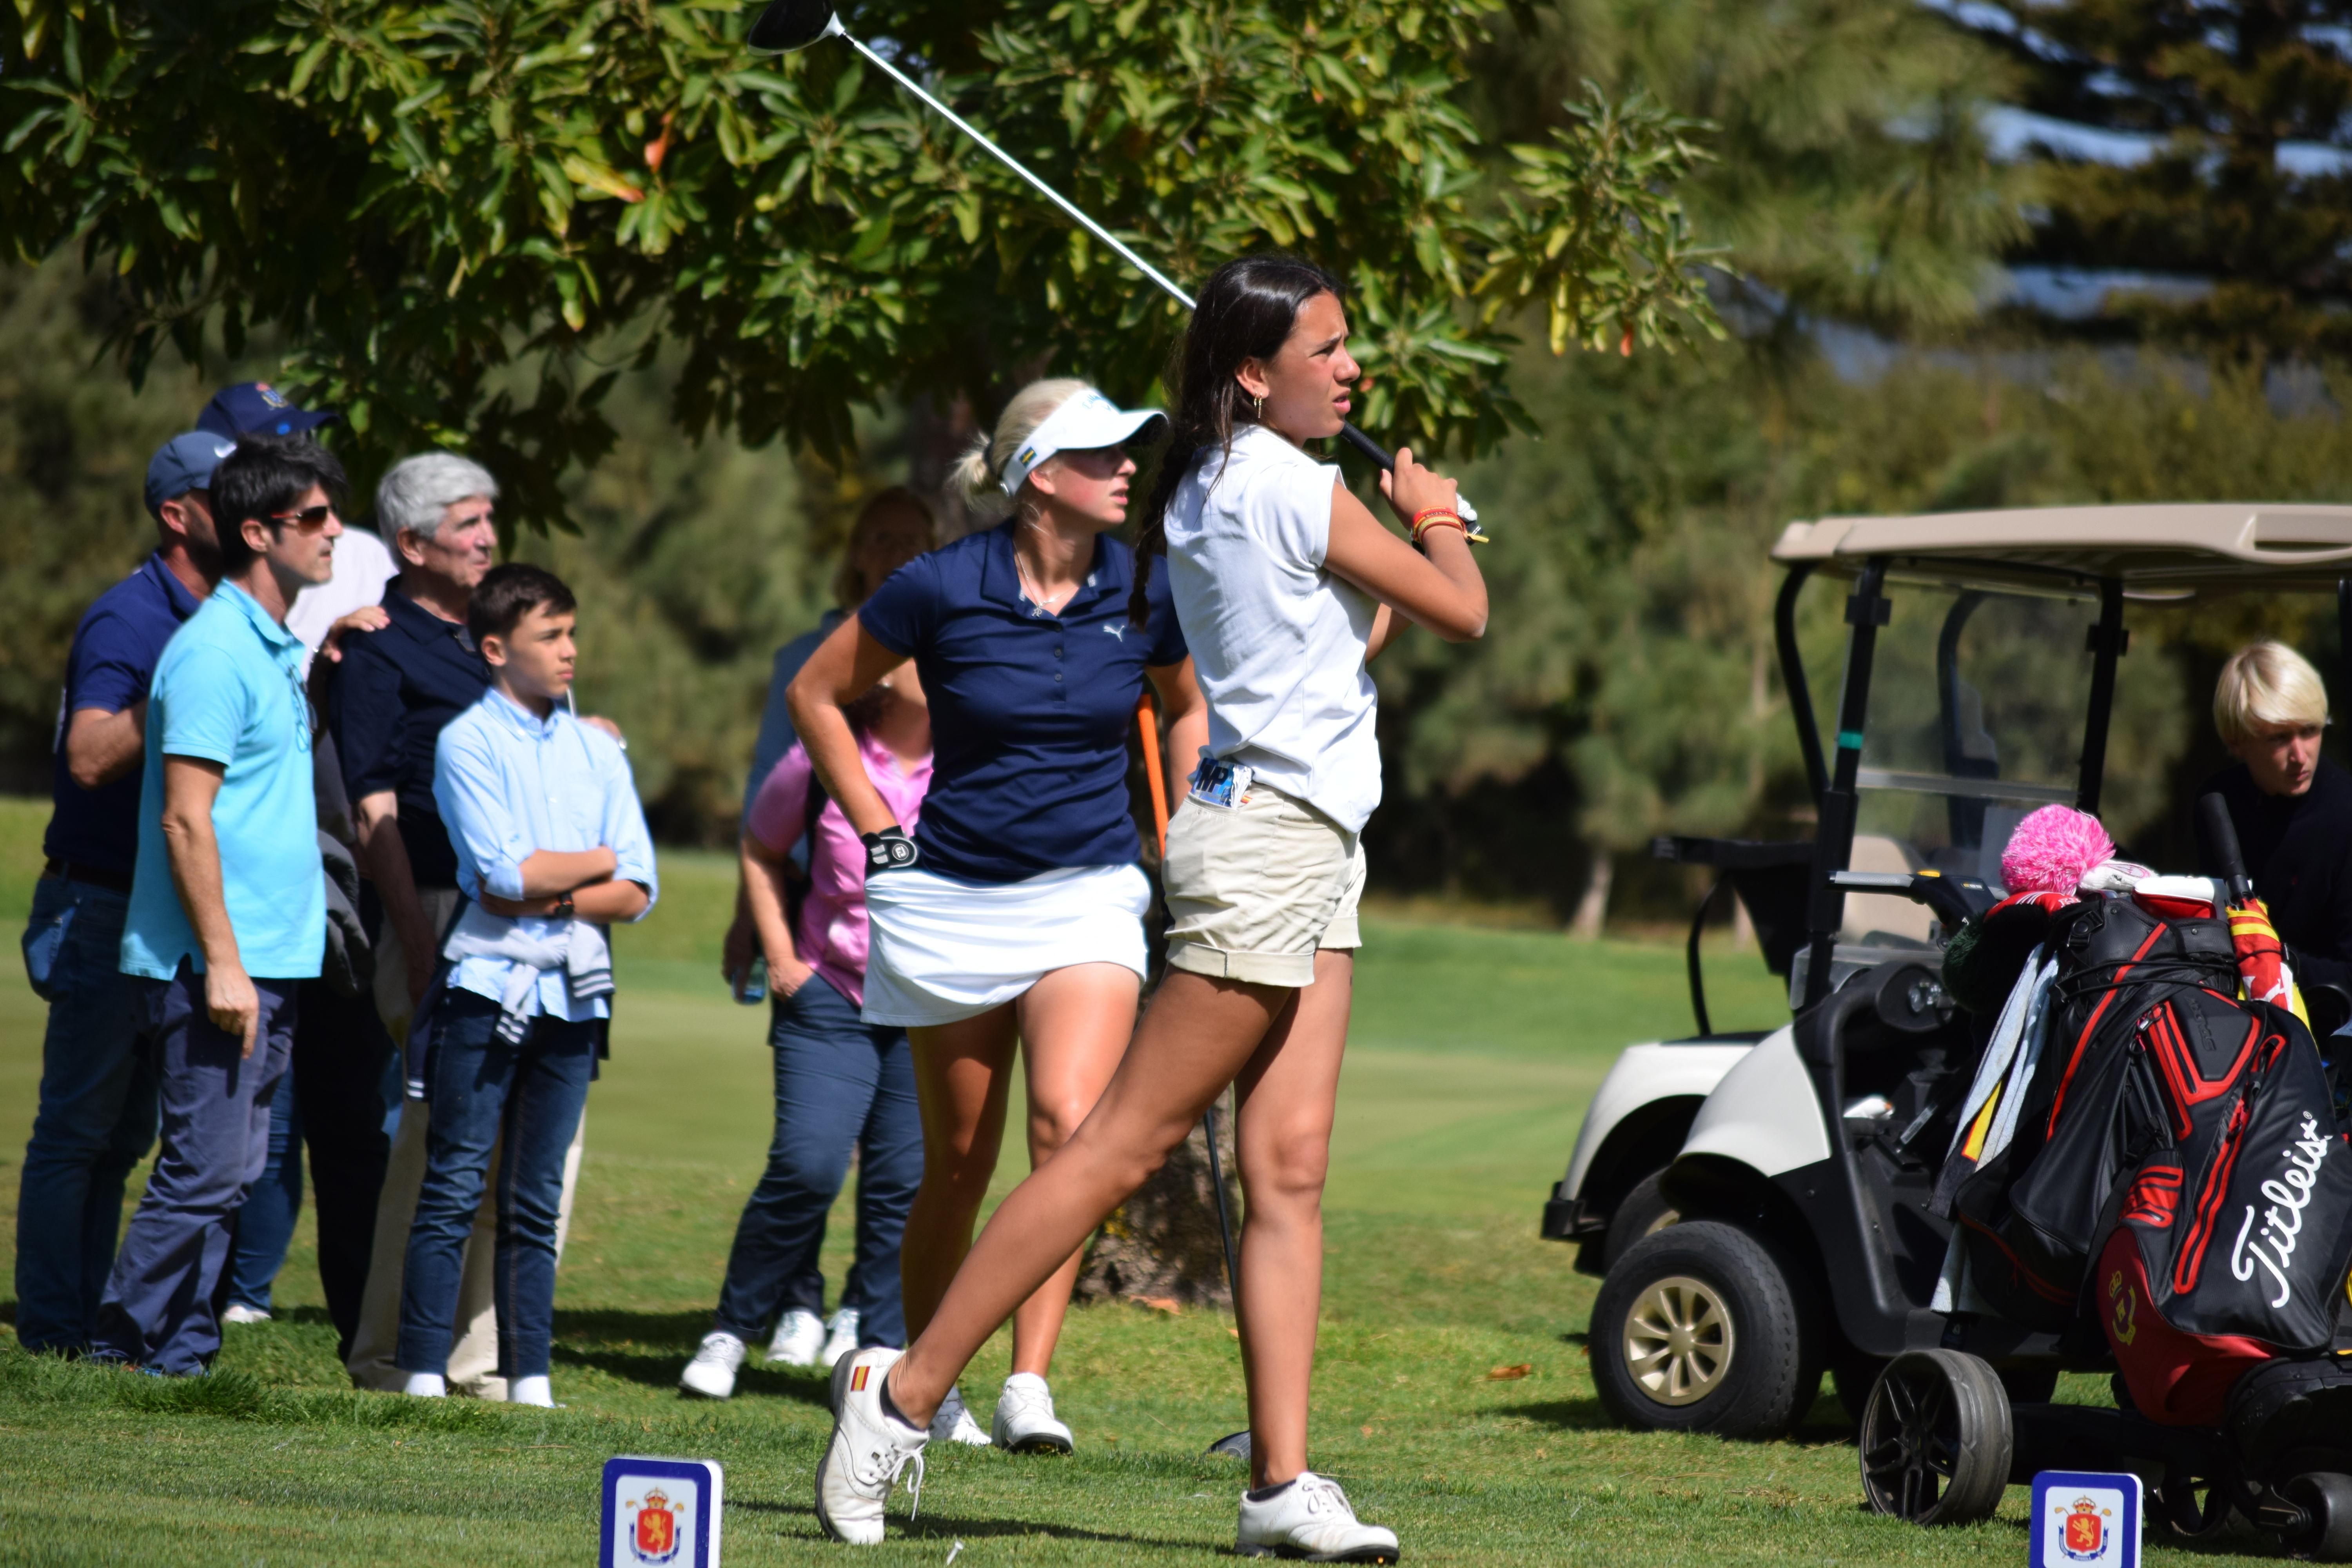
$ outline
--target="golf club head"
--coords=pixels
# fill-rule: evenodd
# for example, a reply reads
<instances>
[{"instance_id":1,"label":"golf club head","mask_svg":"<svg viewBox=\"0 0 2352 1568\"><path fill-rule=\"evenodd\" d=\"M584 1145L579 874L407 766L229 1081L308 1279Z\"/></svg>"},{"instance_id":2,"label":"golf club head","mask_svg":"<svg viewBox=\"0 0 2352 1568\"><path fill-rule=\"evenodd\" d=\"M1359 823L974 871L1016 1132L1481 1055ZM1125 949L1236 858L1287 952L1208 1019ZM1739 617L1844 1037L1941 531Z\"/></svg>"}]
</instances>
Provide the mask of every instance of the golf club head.
<instances>
[{"instance_id":1,"label":"golf club head","mask_svg":"<svg viewBox=\"0 0 2352 1568\"><path fill-rule=\"evenodd\" d=\"M844 31L830 0L772 0L751 30L748 41L754 49L769 52L790 52L803 48L834 33Z\"/></svg>"},{"instance_id":2,"label":"golf club head","mask_svg":"<svg viewBox=\"0 0 2352 1568\"><path fill-rule=\"evenodd\" d=\"M1252 1444L1250 1431L1244 1429L1221 1438L1208 1447L1207 1454L1234 1458L1247 1462L1252 1458Z\"/></svg>"}]
</instances>

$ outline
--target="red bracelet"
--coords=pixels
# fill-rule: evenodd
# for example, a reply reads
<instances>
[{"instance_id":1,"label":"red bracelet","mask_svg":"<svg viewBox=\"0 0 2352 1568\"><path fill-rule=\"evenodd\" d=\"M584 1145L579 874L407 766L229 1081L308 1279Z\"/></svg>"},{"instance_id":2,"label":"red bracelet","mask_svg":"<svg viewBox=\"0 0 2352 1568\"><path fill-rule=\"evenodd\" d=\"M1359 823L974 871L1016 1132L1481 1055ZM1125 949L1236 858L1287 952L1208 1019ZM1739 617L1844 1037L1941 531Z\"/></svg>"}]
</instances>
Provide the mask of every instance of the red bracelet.
<instances>
[{"instance_id":1,"label":"red bracelet","mask_svg":"<svg viewBox=\"0 0 2352 1568\"><path fill-rule=\"evenodd\" d=\"M1437 528L1451 527L1463 531L1466 539L1468 530L1463 520L1455 513L1443 509L1431 509L1416 515L1412 530L1412 542L1417 545L1421 543L1429 531Z\"/></svg>"}]
</instances>

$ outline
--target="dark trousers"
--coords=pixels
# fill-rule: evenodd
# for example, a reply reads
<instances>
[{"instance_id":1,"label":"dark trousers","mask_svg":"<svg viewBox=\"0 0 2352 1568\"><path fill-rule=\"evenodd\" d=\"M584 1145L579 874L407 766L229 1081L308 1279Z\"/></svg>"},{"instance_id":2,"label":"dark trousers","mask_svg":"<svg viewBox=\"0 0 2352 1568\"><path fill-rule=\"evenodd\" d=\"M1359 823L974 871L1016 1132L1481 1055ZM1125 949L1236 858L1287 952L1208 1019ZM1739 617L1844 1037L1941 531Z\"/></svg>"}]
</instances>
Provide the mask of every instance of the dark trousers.
<instances>
[{"instance_id":1,"label":"dark trousers","mask_svg":"<svg viewBox=\"0 0 2352 1568\"><path fill-rule=\"evenodd\" d=\"M822 1311L822 1278L815 1266L830 1208L845 1182L853 1147L860 1152L856 1257L840 1303L859 1310L862 1343L903 1346L906 1333L899 1278L899 1247L906 1219L923 1173L922 1139L909 1044L903 1029L865 1025L857 1008L824 979L814 977L794 994L775 1003L771 1039L774 1053L776 1120L767 1166L739 1222L715 1321L718 1329L754 1341L785 1310Z\"/></svg>"},{"instance_id":2,"label":"dark trousers","mask_svg":"<svg viewBox=\"0 0 2352 1568\"><path fill-rule=\"evenodd\" d=\"M203 978L184 960L173 980L143 982L147 1027L156 1045L162 1109L161 1146L143 1195L125 1235L100 1308L92 1351L179 1375L204 1371L220 1345L215 1306L231 1251L235 1218L267 1162L271 1099L289 1061L297 1005L295 982L256 978L261 1019L252 1056L244 1057L242 1039L215 1028L205 1011Z\"/></svg>"},{"instance_id":3,"label":"dark trousers","mask_svg":"<svg viewBox=\"0 0 2352 1568\"><path fill-rule=\"evenodd\" d=\"M498 1239L494 1294L499 1329L499 1373L509 1379L550 1373L558 1217L565 1158L584 1110L601 1025L537 1017L522 1042L511 1044L496 1037L500 1006L488 999L453 987L439 1003L428 1077L430 1116L425 1170L409 1237L395 1363L404 1372L446 1373L466 1248L494 1151L498 1151Z\"/></svg>"},{"instance_id":4,"label":"dark trousers","mask_svg":"<svg viewBox=\"0 0 2352 1568\"><path fill-rule=\"evenodd\" d=\"M236 1220L226 1298L229 1303L268 1310L272 1304L272 1285L284 1262L299 1214L303 1194L302 1131L295 1069L291 1067L273 1096L268 1157L263 1170Z\"/></svg>"},{"instance_id":5,"label":"dark trousers","mask_svg":"<svg viewBox=\"0 0 2352 1568\"><path fill-rule=\"evenodd\" d=\"M324 980L304 981L299 996L300 1016L292 1039L293 1076L316 1212L319 1271L329 1316L339 1335L338 1361L346 1358L361 1313L373 1241L375 1216L389 1155L383 1090L385 1068L394 1056L394 1045L370 996L344 996Z\"/></svg>"},{"instance_id":6,"label":"dark trousers","mask_svg":"<svg viewBox=\"0 0 2352 1568\"><path fill-rule=\"evenodd\" d=\"M158 1115L154 1058L145 1026L140 982L119 970L119 952L127 906L126 895L94 884L46 876L37 882L25 942L29 966L38 945L47 977L37 990L49 1004L37 1110L22 1165L14 1270L17 1338L26 1350L75 1353L88 1346L114 1258L126 1179L155 1140Z\"/></svg>"}]
</instances>

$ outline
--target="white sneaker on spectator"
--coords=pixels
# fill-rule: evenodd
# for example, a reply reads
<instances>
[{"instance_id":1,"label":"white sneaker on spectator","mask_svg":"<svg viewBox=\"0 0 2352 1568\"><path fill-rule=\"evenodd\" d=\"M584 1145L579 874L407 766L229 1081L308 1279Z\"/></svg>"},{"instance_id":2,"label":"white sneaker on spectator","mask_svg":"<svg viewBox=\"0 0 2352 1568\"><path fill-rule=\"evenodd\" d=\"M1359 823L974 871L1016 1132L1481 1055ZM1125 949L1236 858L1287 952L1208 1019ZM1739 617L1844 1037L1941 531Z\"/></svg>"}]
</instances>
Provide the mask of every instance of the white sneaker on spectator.
<instances>
[{"instance_id":1,"label":"white sneaker on spectator","mask_svg":"<svg viewBox=\"0 0 2352 1568\"><path fill-rule=\"evenodd\" d=\"M980 1428L969 1411L958 1387L952 1386L929 1425L929 1439L984 1447L991 1446L991 1436Z\"/></svg>"},{"instance_id":2,"label":"white sneaker on spectator","mask_svg":"<svg viewBox=\"0 0 2352 1568\"><path fill-rule=\"evenodd\" d=\"M509 1382L507 1403L545 1408L558 1408L551 1396L551 1381L547 1374L517 1377Z\"/></svg>"},{"instance_id":3,"label":"white sneaker on spectator","mask_svg":"<svg viewBox=\"0 0 2352 1568\"><path fill-rule=\"evenodd\" d=\"M817 1358L820 1363L829 1368L857 1349L861 1322L861 1312L856 1309L844 1308L837 1310L828 1323L829 1334Z\"/></svg>"},{"instance_id":4,"label":"white sneaker on spectator","mask_svg":"<svg viewBox=\"0 0 2352 1568\"><path fill-rule=\"evenodd\" d=\"M438 1398L446 1396L446 1385L444 1374L423 1373L410 1373L406 1375L403 1392L411 1396Z\"/></svg>"},{"instance_id":5,"label":"white sneaker on spectator","mask_svg":"<svg viewBox=\"0 0 2352 1568\"><path fill-rule=\"evenodd\" d=\"M1015 1373L1006 1379L991 1422L994 1446L1017 1453L1070 1453L1074 1446L1071 1430L1056 1417L1047 1381L1037 1374Z\"/></svg>"},{"instance_id":6,"label":"white sneaker on spectator","mask_svg":"<svg viewBox=\"0 0 2352 1568\"><path fill-rule=\"evenodd\" d=\"M221 1314L220 1321L223 1324L247 1324L272 1321L272 1314L267 1310L239 1302L228 1304Z\"/></svg>"},{"instance_id":7,"label":"white sneaker on spectator","mask_svg":"<svg viewBox=\"0 0 2352 1568\"><path fill-rule=\"evenodd\" d=\"M846 1355L835 1371L835 1423L815 1476L815 1512L825 1535L855 1544L878 1544L883 1541L885 1503L900 1473L912 1464L909 1518L918 1507L924 1472L922 1452L929 1435L887 1415L880 1400L886 1373L903 1352L887 1347L869 1347Z\"/></svg>"},{"instance_id":8,"label":"white sneaker on spectator","mask_svg":"<svg viewBox=\"0 0 2352 1568\"><path fill-rule=\"evenodd\" d=\"M1392 1564L1399 1561L1398 1541L1392 1531L1360 1522L1338 1483L1304 1470L1276 1495L1257 1501L1246 1491L1242 1499L1235 1552L1241 1556L1277 1556L1308 1561Z\"/></svg>"},{"instance_id":9,"label":"white sneaker on spectator","mask_svg":"<svg viewBox=\"0 0 2352 1568\"><path fill-rule=\"evenodd\" d=\"M747 1347L740 1338L723 1331L714 1331L703 1336L697 1352L681 1373L680 1385L685 1392L721 1401L732 1397L738 1372L745 1358Z\"/></svg>"},{"instance_id":10,"label":"white sneaker on spectator","mask_svg":"<svg viewBox=\"0 0 2352 1568\"><path fill-rule=\"evenodd\" d=\"M816 1314L804 1310L795 1309L785 1313L778 1323L766 1352L766 1359L771 1363L803 1367L816 1364L825 1338L825 1325Z\"/></svg>"}]
</instances>

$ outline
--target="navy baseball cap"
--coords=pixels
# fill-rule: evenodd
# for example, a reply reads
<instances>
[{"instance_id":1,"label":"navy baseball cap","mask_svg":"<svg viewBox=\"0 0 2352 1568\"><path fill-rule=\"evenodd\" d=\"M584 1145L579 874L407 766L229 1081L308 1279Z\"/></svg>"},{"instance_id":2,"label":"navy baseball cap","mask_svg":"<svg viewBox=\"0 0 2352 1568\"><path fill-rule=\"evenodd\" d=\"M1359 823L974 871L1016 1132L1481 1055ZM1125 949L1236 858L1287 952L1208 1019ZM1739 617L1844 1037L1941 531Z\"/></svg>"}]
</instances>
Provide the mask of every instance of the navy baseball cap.
<instances>
[{"instance_id":1,"label":"navy baseball cap","mask_svg":"<svg viewBox=\"0 0 2352 1568\"><path fill-rule=\"evenodd\" d=\"M230 438L246 432L288 435L309 432L341 416L332 411L307 411L296 407L268 383L255 382L228 386L218 392L196 419L197 429Z\"/></svg>"},{"instance_id":2,"label":"navy baseball cap","mask_svg":"<svg viewBox=\"0 0 2352 1568\"><path fill-rule=\"evenodd\" d=\"M208 489L218 463L236 450L236 442L208 432L196 430L175 437L160 447L152 458L146 473L144 491L148 510L160 518L161 504L197 489Z\"/></svg>"}]
</instances>

